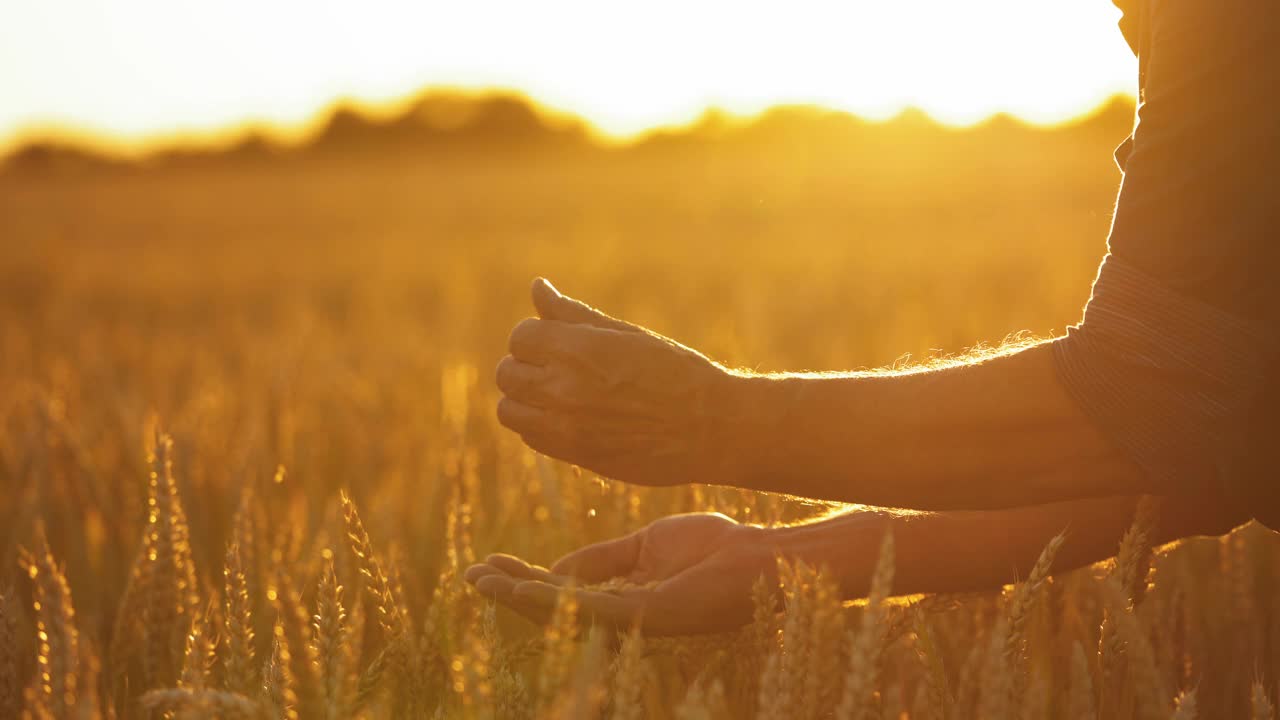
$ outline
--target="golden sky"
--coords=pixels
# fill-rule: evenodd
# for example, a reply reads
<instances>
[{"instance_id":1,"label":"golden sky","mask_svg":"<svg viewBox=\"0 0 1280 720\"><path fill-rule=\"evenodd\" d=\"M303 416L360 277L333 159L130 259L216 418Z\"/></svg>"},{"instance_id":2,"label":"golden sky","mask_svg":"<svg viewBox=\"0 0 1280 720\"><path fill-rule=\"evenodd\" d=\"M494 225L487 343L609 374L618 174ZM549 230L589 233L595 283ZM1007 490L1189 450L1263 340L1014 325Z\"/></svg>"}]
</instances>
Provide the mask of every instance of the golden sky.
<instances>
[{"instance_id":1,"label":"golden sky","mask_svg":"<svg viewBox=\"0 0 1280 720\"><path fill-rule=\"evenodd\" d=\"M1108 0L449 0L217 0L0 0L0 148L24 129L56 124L135 141L156 133L207 132L248 121L288 125L302 123L339 96L381 103L432 85L515 88L554 108L582 114L607 134L622 136L657 125L688 121L710 105L745 114L779 103L815 103L881 119L911 104L946 122L965 124L1002 110L1035 122L1051 122L1084 112L1115 92L1133 92L1135 63L1115 24L1119 14Z\"/></svg>"}]
</instances>

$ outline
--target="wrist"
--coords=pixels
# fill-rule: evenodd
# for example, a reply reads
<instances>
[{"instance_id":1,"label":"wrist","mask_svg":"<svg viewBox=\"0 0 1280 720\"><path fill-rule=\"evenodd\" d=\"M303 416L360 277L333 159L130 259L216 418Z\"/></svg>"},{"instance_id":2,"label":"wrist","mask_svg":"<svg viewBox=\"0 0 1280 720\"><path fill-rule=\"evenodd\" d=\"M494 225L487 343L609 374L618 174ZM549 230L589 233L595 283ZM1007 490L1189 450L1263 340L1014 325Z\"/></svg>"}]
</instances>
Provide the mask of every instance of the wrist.
<instances>
[{"instance_id":1,"label":"wrist","mask_svg":"<svg viewBox=\"0 0 1280 720\"><path fill-rule=\"evenodd\" d=\"M778 586L778 556L783 553L778 528L747 524L740 524L734 531L727 544L731 565L744 569L754 579L762 575L771 589Z\"/></svg>"},{"instance_id":2,"label":"wrist","mask_svg":"<svg viewBox=\"0 0 1280 720\"><path fill-rule=\"evenodd\" d=\"M717 400L718 412L714 452L724 460L723 481L740 488L759 490L779 490L777 479L786 464L783 450L786 446L792 402L788 399L794 389L789 379L727 372L721 378Z\"/></svg>"},{"instance_id":3,"label":"wrist","mask_svg":"<svg viewBox=\"0 0 1280 720\"><path fill-rule=\"evenodd\" d=\"M837 584L844 599L865 597L878 556L880 545L893 520L891 514L875 511L854 511L813 522L799 525L776 527L758 527L751 544L770 557L783 557L792 562L799 561L820 570Z\"/></svg>"}]
</instances>

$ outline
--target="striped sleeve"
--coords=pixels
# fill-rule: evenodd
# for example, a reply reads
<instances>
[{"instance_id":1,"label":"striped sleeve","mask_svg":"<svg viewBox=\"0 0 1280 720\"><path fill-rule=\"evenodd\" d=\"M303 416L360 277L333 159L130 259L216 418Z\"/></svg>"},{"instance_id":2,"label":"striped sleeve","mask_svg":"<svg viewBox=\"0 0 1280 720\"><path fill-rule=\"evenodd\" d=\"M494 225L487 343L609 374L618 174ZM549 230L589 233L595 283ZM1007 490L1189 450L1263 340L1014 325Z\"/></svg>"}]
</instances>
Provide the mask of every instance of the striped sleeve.
<instances>
[{"instance_id":1,"label":"striped sleeve","mask_svg":"<svg viewBox=\"0 0 1280 720\"><path fill-rule=\"evenodd\" d=\"M1102 263L1082 322L1053 344L1058 377L1085 412L1117 446L1172 493L1236 495L1225 470L1227 440L1234 424L1250 407L1268 375L1267 358L1259 349L1269 342L1256 329L1228 312L1173 290L1112 254Z\"/></svg>"}]
</instances>

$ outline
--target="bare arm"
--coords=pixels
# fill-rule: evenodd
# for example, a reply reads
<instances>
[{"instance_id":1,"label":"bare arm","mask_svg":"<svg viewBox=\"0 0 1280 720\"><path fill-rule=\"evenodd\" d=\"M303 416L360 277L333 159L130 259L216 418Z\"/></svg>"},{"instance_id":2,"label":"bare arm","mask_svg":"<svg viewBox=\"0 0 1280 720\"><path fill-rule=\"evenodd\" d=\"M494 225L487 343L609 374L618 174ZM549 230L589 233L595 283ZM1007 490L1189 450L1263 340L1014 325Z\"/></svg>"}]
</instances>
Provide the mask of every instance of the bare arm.
<instances>
[{"instance_id":1,"label":"bare arm","mask_svg":"<svg viewBox=\"0 0 1280 720\"><path fill-rule=\"evenodd\" d=\"M774 531L771 544L784 555L799 556L834 569L840 578L846 597L864 597L885 528L893 527L896 555L895 594L980 591L994 588L1026 576L1049 539L1066 530L1066 539L1054 563L1054 572L1077 568L1115 555L1122 534L1133 521L1137 496L1070 501L1001 511L962 511L903 516L878 514L875 523L854 523L855 515ZM1163 502L1152 541L1156 546L1189 536L1223 534L1248 520L1242 513L1189 500L1169 498Z\"/></svg>"},{"instance_id":2,"label":"bare arm","mask_svg":"<svg viewBox=\"0 0 1280 720\"><path fill-rule=\"evenodd\" d=\"M729 371L689 348L563 296L543 280L532 290L541 318L523 321L511 334L510 355L498 366L497 383L505 395L498 407L498 418L537 450L618 480L648 485L705 482L873 505L922 509L991 509L1088 497L1151 492L1140 470L1110 446L1059 386L1048 343L981 361L917 373L755 376Z\"/></svg>"},{"instance_id":3,"label":"bare arm","mask_svg":"<svg viewBox=\"0 0 1280 720\"><path fill-rule=\"evenodd\" d=\"M767 528L739 525L719 514L697 514L666 517L630 535L583 548L560 559L549 570L506 555L494 555L467 571L466 580L536 622L545 622L564 584L583 586L619 576L644 588L603 593L583 588L576 593L586 619L627 627L639 619L650 634L691 634L729 630L750 622L752 612L751 587L759 576L776 577L776 556L800 559L834 574L846 599L865 596L884 532L892 526L896 549L894 595L990 590L1025 576L1050 538L1067 529L1066 541L1057 556L1054 571L1078 567L1113 555L1134 514L1135 496L1062 502L1013 510L930 513L904 517L880 512L855 512L804 525L785 528ZM1158 545L1186 536L1223 534L1246 519L1241 514L1183 499L1165 500L1152 541Z\"/></svg>"},{"instance_id":4,"label":"bare arm","mask_svg":"<svg viewBox=\"0 0 1280 720\"><path fill-rule=\"evenodd\" d=\"M1049 342L975 361L922 372L742 378L736 385L742 409L738 433L755 439L741 445L756 449L735 484L757 489L883 506L922 509L980 509L1008 507L1080 498L1152 492L1139 468L1108 443L1058 383ZM728 436L722 440L731 446L740 441Z\"/></svg>"}]
</instances>

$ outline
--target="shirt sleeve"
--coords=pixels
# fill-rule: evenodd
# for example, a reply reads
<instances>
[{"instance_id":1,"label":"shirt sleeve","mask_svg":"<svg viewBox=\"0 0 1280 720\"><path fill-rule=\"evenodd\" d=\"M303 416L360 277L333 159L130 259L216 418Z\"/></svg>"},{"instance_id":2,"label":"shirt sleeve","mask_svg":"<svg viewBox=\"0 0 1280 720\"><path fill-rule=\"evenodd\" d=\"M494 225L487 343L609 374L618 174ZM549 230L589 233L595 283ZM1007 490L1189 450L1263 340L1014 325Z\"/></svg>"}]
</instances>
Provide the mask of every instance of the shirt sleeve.
<instances>
[{"instance_id":1,"label":"shirt sleeve","mask_svg":"<svg viewBox=\"0 0 1280 720\"><path fill-rule=\"evenodd\" d=\"M1241 504L1277 495L1274 473L1264 482L1241 470L1240 456L1258 452L1256 418L1275 418L1274 408L1259 416L1262 398L1275 384L1280 289L1275 279L1280 268L1280 215L1272 184L1280 166L1275 86L1280 57L1276 2L1186 0L1153 4L1143 29L1147 60L1136 129L1130 141L1106 258L1100 268L1082 321L1055 342L1054 353L1059 379L1095 424L1155 480L1172 492L1231 498Z\"/></svg>"},{"instance_id":2,"label":"shirt sleeve","mask_svg":"<svg viewBox=\"0 0 1280 720\"><path fill-rule=\"evenodd\" d=\"M1135 3L1134 0L1113 0L1113 4L1121 11L1121 16L1117 23L1126 41L1135 54L1138 53L1139 47L1138 39L1140 30L1139 25L1139 14L1137 9L1133 7Z\"/></svg>"},{"instance_id":3,"label":"shirt sleeve","mask_svg":"<svg viewBox=\"0 0 1280 720\"><path fill-rule=\"evenodd\" d=\"M1249 411L1270 370L1258 330L1230 313L1174 290L1113 254L1103 261L1082 321L1054 343L1054 356L1059 378L1084 411L1114 443L1150 475L1176 493L1221 493L1227 478L1225 449L1237 418Z\"/></svg>"}]
</instances>

